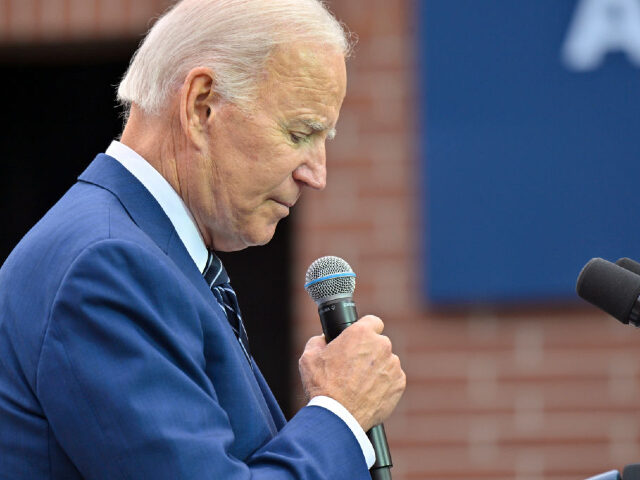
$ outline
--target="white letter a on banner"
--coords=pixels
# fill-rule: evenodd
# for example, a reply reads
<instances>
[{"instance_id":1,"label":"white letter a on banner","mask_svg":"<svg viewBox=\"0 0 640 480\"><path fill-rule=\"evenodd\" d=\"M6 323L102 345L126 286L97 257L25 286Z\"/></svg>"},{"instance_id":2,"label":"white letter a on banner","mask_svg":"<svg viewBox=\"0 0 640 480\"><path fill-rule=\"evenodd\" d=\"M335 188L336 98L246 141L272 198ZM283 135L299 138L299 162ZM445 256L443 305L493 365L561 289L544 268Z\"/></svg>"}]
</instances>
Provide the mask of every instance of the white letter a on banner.
<instances>
[{"instance_id":1,"label":"white letter a on banner","mask_svg":"<svg viewBox=\"0 0 640 480\"><path fill-rule=\"evenodd\" d=\"M583 71L594 70L602 63L605 56L610 52L619 51L625 52L633 65L640 67L640 0L579 0L563 47L562 56L565 64L570 70Z\"/></svg>"}]
</instances>

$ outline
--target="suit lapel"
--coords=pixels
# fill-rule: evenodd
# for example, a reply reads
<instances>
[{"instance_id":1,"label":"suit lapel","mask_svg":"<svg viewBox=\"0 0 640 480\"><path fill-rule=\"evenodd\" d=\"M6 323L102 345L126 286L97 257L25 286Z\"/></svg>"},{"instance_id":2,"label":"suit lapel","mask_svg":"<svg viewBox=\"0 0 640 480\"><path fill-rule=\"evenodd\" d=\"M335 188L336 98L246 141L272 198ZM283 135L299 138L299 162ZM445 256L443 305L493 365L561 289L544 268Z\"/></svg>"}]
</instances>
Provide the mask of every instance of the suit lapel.
<instances>
[{"instance_id":1,"label":"suit lapel","mask_svg":"<svg viewBox=\"0 0 640 480\"><path fill-rule=\"evenodd\" d=\"M169 256L177 266L214 310L218 312L219 307L200 272L193 261L164 210L146 188L123 166L116 159L104 154L99 154L83 173L78 177L78 181L92 184L107 190L116 196L136 225L145 232L164 253ZM251 368L242 356L241 364L253 380L249 382L254 395L264 413L273 436L286 423L279 407L257 367Z\"/></svg>"},{"instance_id":2,"label":"suit lapel","mask_svg":"<svg viewBox=\"0 0 640 480\"><path fill-rule=\"evenodd\" d=\"M211 294L198 269L184 246L171 222L159 204L146 188L123 166L116 159L104 154L99 154L83 173L78 177L79 181L92 184L107 190L116 196L136 225L149 236L160 249L171 258L181 271L207 301L211 301Z\"/></svg>"}]
</instances>

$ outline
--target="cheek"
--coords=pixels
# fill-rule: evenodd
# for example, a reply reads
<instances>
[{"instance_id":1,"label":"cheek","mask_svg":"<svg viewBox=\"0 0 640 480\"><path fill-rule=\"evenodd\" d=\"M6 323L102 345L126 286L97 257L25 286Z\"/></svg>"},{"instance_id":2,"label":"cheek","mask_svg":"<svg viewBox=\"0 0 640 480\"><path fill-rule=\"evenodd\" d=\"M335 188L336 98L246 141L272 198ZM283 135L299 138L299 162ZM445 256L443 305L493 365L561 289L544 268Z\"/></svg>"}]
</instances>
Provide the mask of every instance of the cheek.
<instances>
[{"instance_id":1,"label":"cheek","mask_svg":"<svg viewBox=\"0 0 640 480\"><path fill-rule=\"evenodd\" d=\"M238 174L247 191L256 194L266 194L273 190L283 186L287 183L297 165L291 157L290 147L283 148L271 146L267 149L263 144L261 149L246 153L245 158L244 166Z\"/></svg>"},{"instance_id":2,"label":"cheek","mask_svg":"<svg viewBox=\"0 0 640 480\"><path fill-rule=\"evenodd\" d=\"M185 172L186 178L186 194L190 202L195 203L198 207L206 212L210 211L213 204L211 198L212 188L217 182L218 173L210 160L209 151L203 154L198 156L188 164Z\"/></svg>"}]
</instances>

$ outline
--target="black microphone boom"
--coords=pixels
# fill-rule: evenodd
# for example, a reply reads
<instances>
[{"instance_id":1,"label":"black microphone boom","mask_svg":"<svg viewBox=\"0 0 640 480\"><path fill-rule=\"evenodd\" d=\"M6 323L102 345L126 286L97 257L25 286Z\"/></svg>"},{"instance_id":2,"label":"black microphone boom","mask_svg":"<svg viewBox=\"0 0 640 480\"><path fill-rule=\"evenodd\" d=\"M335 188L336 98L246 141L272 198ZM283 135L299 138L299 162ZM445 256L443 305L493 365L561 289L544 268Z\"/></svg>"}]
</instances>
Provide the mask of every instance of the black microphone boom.
<instances>
[{"instance_id":1,"label":"black microphone boom","mask_svg":"<svg viewBox=\"0 0 640 480\"><path fill-rule=\"evenodd\" d=\"M338 257L326 256L318 259L311 264L306 275L305 289L318 305L318 310L324 335L327 342L331 341L350 325L357 321L358 317L355 304L352 297L355 287L355 274L347 262ZM372 480L392 480L391 473L392 461L383 424L378 424L366 432L375 452L376 460L370 471Z\"/></svg>"},{"instance_id":2,"label":"black microphone boom","mask_svg":"<svg viewBox=\"0 0 640 480\"><path fill-rule=\"evenodd\" d=\"M577 293L581 297L625 324L630 323L635 326L640 326L640 276L620 266L599 258L594 258L585 265L579 275L576 287Z\"/></svg>"},{"instance_id":3,"label":"black microphone boom","mask_svg":"<svg viewBox=\"0 0 640 480\"><path fill-rule=\"evenodd\" d=\"M637 262L629 258L625 257L626 258L621 258L616 261L615 263L620 266L636 274L640 275L640 263Z\"/></svg>"}]
</instances>

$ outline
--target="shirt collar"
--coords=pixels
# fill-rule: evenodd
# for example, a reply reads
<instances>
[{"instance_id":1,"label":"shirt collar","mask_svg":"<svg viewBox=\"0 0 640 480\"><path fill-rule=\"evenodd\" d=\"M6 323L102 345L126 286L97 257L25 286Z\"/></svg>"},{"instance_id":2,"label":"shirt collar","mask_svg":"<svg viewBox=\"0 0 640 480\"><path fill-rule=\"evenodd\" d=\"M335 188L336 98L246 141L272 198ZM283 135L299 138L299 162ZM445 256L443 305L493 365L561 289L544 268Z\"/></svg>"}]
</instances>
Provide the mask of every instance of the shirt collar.
<instances>
[{"instance_id":1,"label":"shirt collar","mask_svg":"<svg viewBox=\"0 0 640 480\"><path fill-rule=\"evenodd\" d=\"M194 218L181 198L163 176L139 154L121 142L113 140L105 153L115 159L127 169L136 179L142 183L159 204L169 219L190 256L201 272L206 269L208 257L208 252L203 239L196 225Z\"/></svg>"}]
</instances>

